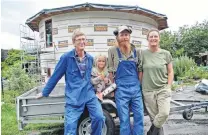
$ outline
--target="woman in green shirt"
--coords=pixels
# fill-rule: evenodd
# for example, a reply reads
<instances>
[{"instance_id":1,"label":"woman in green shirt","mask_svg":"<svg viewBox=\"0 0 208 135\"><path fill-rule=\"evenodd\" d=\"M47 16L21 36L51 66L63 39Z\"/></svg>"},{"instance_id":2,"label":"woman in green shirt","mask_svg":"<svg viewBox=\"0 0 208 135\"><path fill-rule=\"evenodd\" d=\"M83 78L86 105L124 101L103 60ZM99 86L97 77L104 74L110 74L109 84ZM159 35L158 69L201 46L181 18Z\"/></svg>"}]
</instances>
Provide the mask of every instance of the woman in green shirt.
<instances>
[{"instance_id":1,"label":"woman in green shirt","mask_svg":"<svg viewBox=\"0 0 208 135\"><path fill-rule=\"evenodd\" d=\"M164 134L162 126L164 124L168 117L170 109L171 91L171 85L173 80L173 76L172 57L169 51L162 49L161 49L159 44L160 38L159 31L155 29L151 29L153 30L150 30L147 36L148 44L148 49L142 51L139 77L141 82L142 82L142 89L144 98L144 102L152 123L152 125L150 129L147 133L147 135L162 135Z\"/></svg>"}]
</instances>

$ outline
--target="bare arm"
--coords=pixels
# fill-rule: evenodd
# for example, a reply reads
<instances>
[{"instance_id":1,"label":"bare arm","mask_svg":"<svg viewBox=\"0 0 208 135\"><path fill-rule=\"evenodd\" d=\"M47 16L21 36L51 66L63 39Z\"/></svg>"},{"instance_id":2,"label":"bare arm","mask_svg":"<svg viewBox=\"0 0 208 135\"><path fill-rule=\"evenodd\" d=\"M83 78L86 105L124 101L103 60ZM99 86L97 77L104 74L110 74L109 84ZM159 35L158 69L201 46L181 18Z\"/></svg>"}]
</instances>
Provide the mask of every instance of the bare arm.
<instances>
[{"instance_id":1,"label":"bare arm","mask_svg":"<svg viewBox=\"0 0 208 135\"><path fill-rule=\"evenodd\" d=\"M168 73L168 85L171 86L173 81L174 76L173 67L172 63L170 63L167 65Z\"/></svg>"},{"instance_id":2,"label":"bare arm","mask_svg":"<svg viewBox=\"0 0 208 135\"><path fill-rule=\"evenodd\" d=\"M174 75L172 61L173 60L171 55L170 52L168 52L166 57L167 61L167 65L168 77L168 86L171 86L173 81Z\"/></svg>"},{"instance_id":3,"label":"bare arm","mask_svg":"<svg viewBox=\"0 0 208 135\"><path fill-rule=\"evenodd\" d=\"M109 78L112 84L113 82L114 84L114 77L112 72L109 73Z\"/></svg>"}]
</instances>

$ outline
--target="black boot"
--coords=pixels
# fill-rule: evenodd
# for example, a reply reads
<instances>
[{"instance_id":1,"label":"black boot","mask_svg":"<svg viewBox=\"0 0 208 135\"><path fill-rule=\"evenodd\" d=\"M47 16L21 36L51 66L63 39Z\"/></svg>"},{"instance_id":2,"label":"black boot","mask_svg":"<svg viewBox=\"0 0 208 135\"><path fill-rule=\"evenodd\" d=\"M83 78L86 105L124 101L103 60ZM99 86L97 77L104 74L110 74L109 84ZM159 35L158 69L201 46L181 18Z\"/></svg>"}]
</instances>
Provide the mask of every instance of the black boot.
<instances>
[{"instance_id":1,"label":"black boot","mask_svg":"<svg viewBox=\"0 0 208 135\"><path fill-rule=\"evenodd\" d=\"M161 127L158 133L158 135L164 135L164 132L163 127Z\"/></svg>"},{"instance_id":2,"label":"black boot","mask_svg":"<svg viewBox=\"0 0 208 135\"><path fill-rule=\"evenodd\" d=\"M147 133L147 135L158 135L160 128L155 127L153 124L152 125Z\"/></svg>"}]
</instances>

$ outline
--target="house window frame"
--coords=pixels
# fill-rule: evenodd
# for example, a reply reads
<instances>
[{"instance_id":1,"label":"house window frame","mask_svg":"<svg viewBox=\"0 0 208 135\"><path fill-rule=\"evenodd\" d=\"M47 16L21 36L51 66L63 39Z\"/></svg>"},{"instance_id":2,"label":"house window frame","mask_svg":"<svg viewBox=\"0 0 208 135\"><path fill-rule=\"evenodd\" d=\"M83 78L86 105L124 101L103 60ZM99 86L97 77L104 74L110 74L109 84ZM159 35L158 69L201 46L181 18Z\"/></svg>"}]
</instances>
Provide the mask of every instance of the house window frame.
<instances>
[{"instance_id":1,"label":"house window frame","mask_svg":"<svg viewBox=\"0 0 208 135\"><path fill-rule=\"evenodd\" d=\"M45 35L46 47L47 48L53 47L53 34L52 36L53 30L52 23L52 19L49 19L45 21ZM48 41L47 43L48 39L47 34L48 36L48 34L46 26L48 26L46 24L49 22L51 22L51 28L50 33L49 33L51 37L50 36L51 40L51 43L50 41L48 46Z\"/></svg>"}]
</instances>

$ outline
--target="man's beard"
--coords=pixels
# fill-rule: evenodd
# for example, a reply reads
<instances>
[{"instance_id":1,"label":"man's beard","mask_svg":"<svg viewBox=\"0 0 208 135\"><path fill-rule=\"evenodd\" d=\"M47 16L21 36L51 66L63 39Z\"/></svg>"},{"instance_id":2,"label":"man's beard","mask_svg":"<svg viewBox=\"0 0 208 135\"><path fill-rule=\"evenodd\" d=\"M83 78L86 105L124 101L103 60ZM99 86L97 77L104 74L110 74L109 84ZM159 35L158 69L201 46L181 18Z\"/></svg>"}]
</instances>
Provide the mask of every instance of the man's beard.
<instances>
[{"instance_id":1,"label":"man's beard","mask_svg":"<svg viewBox=\"0 0 208 135\"><path fill-rule=\"evenodd\" d=\"M129 40L120 40L119 42L118 40L118 44L120 47L124 47L125 48L129 46L130 42Z\"/></svg>"},{"instance_id":2,"label":"man's beard","mask_svg":"<svg viewBox=\"0 0 208 135\"><path fill-rule=\"evenodd\" d=\"M130 47L130 41L128 40L120 40L122 41L118 41L119 48L120 48L122 52L126 54L127 53L129 53Z\"/></svg>"}]
</instances>

